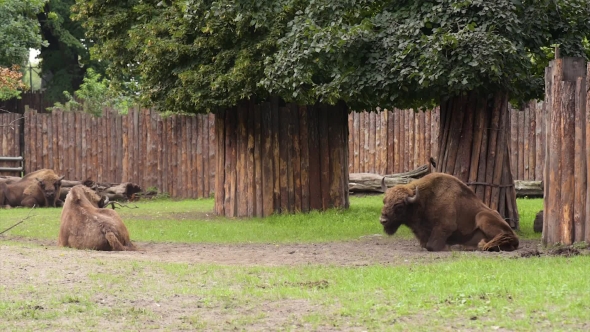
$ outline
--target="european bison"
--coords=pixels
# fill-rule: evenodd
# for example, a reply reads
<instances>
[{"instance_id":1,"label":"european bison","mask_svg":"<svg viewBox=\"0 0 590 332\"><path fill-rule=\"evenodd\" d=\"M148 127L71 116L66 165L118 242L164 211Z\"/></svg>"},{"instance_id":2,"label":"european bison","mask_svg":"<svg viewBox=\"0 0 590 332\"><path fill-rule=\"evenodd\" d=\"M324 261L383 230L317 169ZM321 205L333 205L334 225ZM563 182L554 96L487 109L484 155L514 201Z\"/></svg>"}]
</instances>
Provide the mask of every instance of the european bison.
<instances>
[{"instance_id":1,"label":"european bison","mask_svg":"<svg viewBox=\"0 0 590 332\"><path fill-rule=\"evenodd\" d=\"M58 246L70 247L80 249L87 249L109 251L131 251L136 249L130 240L129 234L127 229L119 215L114 210L102 208L108 204L108 196L101 197L91 189L83 185L77 185L72 188L68 194L62 211L60 229L58 241Z\"/></svg>"},{"instance_id":2,"label":"european bison","mask_svg":"<svg viewBox=\"0 0 590 332\"><path fill-rule=\"evenodd\" d=\"M467 248L488 251L508 251L517 250L519 243L518 238L507 222L503 220L499 214L484 204L467 185L455 177L442 173L431 173L408 184L397 185L387 190L384 199L384 204L380 220L385 232L389 235L393 235L402 224L408 225L419 241L421 246L430 251L440 251L445 249L447 245L461 244Z\"/></svg>"},{"instance_id":3,"label":"european bison","mask_svg":"<svg viewBox=\"0 0 590 332\"><path fill-rule=\"evenodd\" d=\"M0 183L0 206L8 206L15 207L19 206L30 207L62 207L64 202L59 199L59 195L62 181L64 176L59 177L52 169L41 169L28 174L16 182L8 184L4 183Z\"/></svg>"}]
</instances>

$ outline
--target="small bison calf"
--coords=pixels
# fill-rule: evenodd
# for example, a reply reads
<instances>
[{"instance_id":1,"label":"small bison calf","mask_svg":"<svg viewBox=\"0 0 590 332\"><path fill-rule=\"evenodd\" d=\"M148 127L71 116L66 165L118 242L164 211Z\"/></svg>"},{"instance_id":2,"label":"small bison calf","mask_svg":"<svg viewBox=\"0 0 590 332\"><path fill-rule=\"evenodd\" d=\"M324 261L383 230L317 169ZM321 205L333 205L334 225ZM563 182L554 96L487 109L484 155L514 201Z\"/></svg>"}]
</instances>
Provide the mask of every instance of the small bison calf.
<instances>
[{"instance_id":1,"label":"small bison calf","mask_svg":"<svg viewBox=\"0 0 590 332\"><path fill-rule=\"evenodd\" d=\"M388 235L393 235L402 224L408 225L419 241L421 246L430 251L440 251L446 249L447 245L461 244L470 249L477 249L485 251L512 251L517 249L519 245L518 237L508 224L496 211L491 209L483 203L468 186L456 177L442 173L431 173L408 184L394 186L386 191L380 222Z\"/></svg>"},{"instance_id":2,"label":"small bison calf","mask_svg":"<svg viewBox=\"0 0 590 332\"><path fill-rule=\"evenodd\" d=\"M86 249L108 251L122 251L137 250L130 240L128 231L121 218L114 210L103 208L108 202L108 197L102 197L88 187L81 185L76 185L71 189L66 198L61 215L61 221L58 242L58 246L70 247L81 249Z\"/></svg>"}]
</instances>

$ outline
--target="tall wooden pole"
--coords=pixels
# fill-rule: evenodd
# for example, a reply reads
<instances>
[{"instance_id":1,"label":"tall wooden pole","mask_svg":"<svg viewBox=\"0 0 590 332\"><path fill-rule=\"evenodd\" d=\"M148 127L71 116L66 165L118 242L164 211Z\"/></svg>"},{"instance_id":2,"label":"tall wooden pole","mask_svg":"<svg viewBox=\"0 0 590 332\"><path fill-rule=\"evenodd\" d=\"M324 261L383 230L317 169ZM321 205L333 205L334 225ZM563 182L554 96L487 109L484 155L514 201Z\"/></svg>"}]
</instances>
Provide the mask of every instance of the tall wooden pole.
<instances>
[{"instance_id":1,"label":"tall wooden pole","mask_svg":"<svg viewBox=\"0 0 590 332\"><path fill-rule=\"evenodd\" d=\"M545 120L547 127L547 145L545 157L544 198L544 212L543 241L545 245L564 244L568 245L578 241L588 241L586 225L588 224L588 185L587 181L588 137L586 118L586 62L581 58L573 58L567 57L554 59L546 70Z\"/></svg>"}]
</instances>

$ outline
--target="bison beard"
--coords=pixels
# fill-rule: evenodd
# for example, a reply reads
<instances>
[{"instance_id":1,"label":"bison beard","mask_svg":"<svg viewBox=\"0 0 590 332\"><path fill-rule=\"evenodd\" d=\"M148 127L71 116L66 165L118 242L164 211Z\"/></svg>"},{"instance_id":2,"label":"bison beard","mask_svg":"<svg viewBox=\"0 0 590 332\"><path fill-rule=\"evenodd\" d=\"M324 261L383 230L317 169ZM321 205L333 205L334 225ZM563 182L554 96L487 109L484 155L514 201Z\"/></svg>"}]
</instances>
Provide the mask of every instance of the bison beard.
<instances>
[{"instance_id":1,"label":"bison beard","mask_svg":"<svg viewBox=\"0 0 590 332\"><path fill-rule=\"evenodd\" d=\"M82 185L76 185L70 191L67 196L62 212L58 245L80 249L86 249L110 251L137 250L130 240L128 231L122 220L114 210L101 208L108 204L108 198L99 196L93 190Z\"/></svg>"},{"instance_id":2,"label":"bison beard","mask_svg":"<svg viewBox=\"0 0 590 332\"><path fill-rule=\"evenodd\" d=\"M508 251L517 250L519 243L518 238L507 222L503 220L499 214L485 205L475 194L471 189L458 179L450 175L442 173L432 173L408 184L394 186L386 191L382 212L380 220L386 234L393 235L402 224L408 226L419 241L421 246L430 251L438 251L446 249L447 245L463 244L467 249L477 249L487 251Z\"/></svg>"}]
</instances>

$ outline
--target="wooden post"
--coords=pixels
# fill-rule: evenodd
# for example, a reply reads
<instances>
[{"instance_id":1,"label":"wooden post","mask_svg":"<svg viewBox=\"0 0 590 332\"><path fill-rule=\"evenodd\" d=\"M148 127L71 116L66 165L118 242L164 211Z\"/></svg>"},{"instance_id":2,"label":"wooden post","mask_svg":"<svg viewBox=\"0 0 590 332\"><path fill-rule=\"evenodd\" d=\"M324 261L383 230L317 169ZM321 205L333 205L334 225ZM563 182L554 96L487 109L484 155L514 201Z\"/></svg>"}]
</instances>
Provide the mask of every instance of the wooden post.
<instances>
[{"instance_id":1,"label":"wooden post","mask_svg":"<svg viewBox=\"0 0 590 332\"><path fill-rule=\"evenodd\" d=\"M545 180L543 242L548 245L561 244L571 244L575 241L589 241L585 235L587 220L587 198L588 188L586 168L588 153L586 137L586 87L582 82L586 82L586 63L582 58L565 58L552 60L546 72L546 96L545 103L548 134L545 164Z\"/></svg>"}]
</instances>

